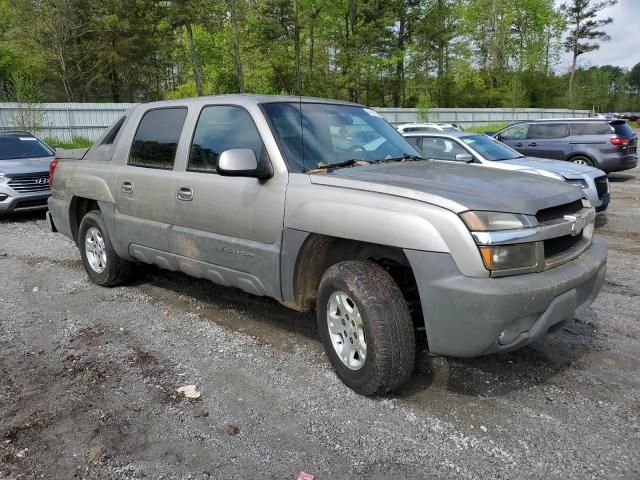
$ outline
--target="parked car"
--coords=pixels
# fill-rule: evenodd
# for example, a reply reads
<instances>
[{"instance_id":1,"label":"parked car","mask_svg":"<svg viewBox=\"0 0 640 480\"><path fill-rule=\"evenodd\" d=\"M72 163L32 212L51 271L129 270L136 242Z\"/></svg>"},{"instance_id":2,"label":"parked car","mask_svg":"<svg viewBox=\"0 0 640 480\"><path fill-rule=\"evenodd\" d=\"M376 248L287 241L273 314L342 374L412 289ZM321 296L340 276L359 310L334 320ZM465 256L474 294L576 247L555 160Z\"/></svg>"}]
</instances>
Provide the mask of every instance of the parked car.
<instances>
[{"instance_id":1,"label":"parked car","mask_svg":"<svg viewBox=\"0 0 640 480\"><path fill-rule=\"evenodd\" d=\"M55 154L54 150L28 132L22 131L2 131L0 135L0 217L15 212L33 210L42 210L47 208L47 200L50 195L49 182L49 166Z\"/></svg>"},{"instance_id":2,"label":"parked car","mask_svg":"<svg viewBox=\"0 0 640 480\"><path fill-rule=\"evenodd\" d=\"M570 161L574 163L596 167L607 173L635 168L638 162L637 145L637 136L624 120L583 119L572 119L536 120L520 122L509 126L495 134L494 137L526 156Z\"/></svg>"},{"instance_id":3,"label":"parked car","mask_svg":"<svg viewBox=\"0 0 640 480\"><path fill-rule=\"evenodd\" d=\"M429 350L434 354L471 357L518 348L571 320L594 300L602 285L606 269L607 244L593 236L595 211L577 188L545 177L532 182L526 174L421 159L404 138L373 110L351 103L294 97L231 95L159 102L134 106L79 160L60 159L52 163L52 196L49 203L51 226L76 241L88 276L97 284L110 287L126 281L137 262L148 263L276 299L299 312L315 309L320 336L337 376L358 393L369 395L390 391L405 383L414 368L417 332L426 333Z\"/></svg>"},{"instance_id":4,"label":"parked car","mask_svg":"<svg viewBox=\"0 0 640 480\"><path fill-rule=\"evenodd\" d=\"M520 171L558 179L582 188L586 196L597 211L604 211L609 203L609 184L606 174L602 171L590 166L559 161L525 156L494 139L484 135L461 132L429 133L421 133L417 132L404 134L405 138L426 158L438 160L470 162L507 170Z\"/></svg>"},{"instance_id":5,"label":"parked car","mask_svg":"<svg viewBox=\"0 0 640 480\"><path fill-rule=\"evenodd\" d=\"M436 123L430 122L425 123L413 123L401 124L395 127L401 134L412 132L437 132L454 131L452 130L460 131L459 127L453 124Z\"/></svg>"}]
</instances>

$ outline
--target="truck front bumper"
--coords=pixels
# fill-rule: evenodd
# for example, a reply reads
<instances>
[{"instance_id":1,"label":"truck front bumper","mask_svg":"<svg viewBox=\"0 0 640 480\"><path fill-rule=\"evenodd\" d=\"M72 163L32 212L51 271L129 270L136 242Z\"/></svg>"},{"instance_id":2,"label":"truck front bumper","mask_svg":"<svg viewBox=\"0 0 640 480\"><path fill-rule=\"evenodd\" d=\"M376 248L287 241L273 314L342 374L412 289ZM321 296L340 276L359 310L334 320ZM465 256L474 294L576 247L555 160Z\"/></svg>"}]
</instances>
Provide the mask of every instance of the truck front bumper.
<instances>
[{"instance_id":1,"label":"truck front bumper","mask_svg":"<svg viewBox=\"0 0 640 480\"><path fill-rule=\"evenodd\" d=\"M584 253L574 260L543 272L499 278L473 278L462 275L449 254L404 250L412 267L418 285L425 323L429 350L435 354L463 357L472 357L519 348L536 340L548 332L575 318L576 314L587 308L597 296L604 281L606 270L607 246L603 241L594 237L592 244Z\"/></svg>"}]
</instances>

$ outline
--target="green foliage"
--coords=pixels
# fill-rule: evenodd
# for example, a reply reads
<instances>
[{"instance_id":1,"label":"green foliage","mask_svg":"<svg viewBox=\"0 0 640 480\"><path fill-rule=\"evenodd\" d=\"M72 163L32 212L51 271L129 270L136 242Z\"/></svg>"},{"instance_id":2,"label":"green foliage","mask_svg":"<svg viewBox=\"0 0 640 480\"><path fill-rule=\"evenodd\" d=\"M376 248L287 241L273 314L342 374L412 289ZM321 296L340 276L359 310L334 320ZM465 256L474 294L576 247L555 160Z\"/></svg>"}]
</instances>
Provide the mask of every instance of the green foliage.
<instances>
[{"instance_id":1,"label":"green foliage","mask_svg":"<svg viewBox=\"0 0 640 480\"><path fill-rule=\"evenodd\" d=\"M424 116L434 107L561 107L627 110L640 108L640 66L628 73L612 67L575 68L574 74L555 74L566 31L576 31L575 16L554 6L554 0L309 0L47 0L0 0L0 99L12 99L23 78L36 85L44 101L101 101L130 102L238 92L319 96L350 100L374 106L419 107ZM580 44L578 56L592 48L581 44L603 41L597 24ZM611 0L570 0L571 5L583 5L583 10L611 4Z\"/></svg>"},{"instance_id":2,"label":"green foliage","mask_svg":"<svg viewBox=\"0 0 640 480\"><path fill-rule=\"evenodd\" d=\"M490 124L483 126L477 127L473 127L465 128L466 132L474 133L497 132L509 125L509 123L500 123L498 124Z\"/></svg>"},{"instance_id":3,"label":"green foliage","mask_svg":"<svg viewBox=\"0 0 640 480\"><path fill-rule=\"evenodd\" d=\"M92 146L94 142L89 139L85 137L73 137L71 142L62 141L54 137L47 137L43 139L44 142L53 148L73 149L80 148L88 148Z\"/></svg>"}]
</instances>

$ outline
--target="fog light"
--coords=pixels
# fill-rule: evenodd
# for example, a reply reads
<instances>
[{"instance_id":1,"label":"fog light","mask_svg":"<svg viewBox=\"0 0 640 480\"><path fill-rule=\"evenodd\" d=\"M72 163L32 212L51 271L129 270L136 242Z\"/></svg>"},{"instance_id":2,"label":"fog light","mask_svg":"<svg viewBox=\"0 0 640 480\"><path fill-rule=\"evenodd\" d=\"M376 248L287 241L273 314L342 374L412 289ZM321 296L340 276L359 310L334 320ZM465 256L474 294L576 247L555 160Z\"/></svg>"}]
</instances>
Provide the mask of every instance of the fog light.
<instances>
[{"instance_id":1,"label":"fog light","mask_svg":"<svg viewBox=\"0 0 640 480\"><path fill-rule=\"evenodd\" d=\"M524 243L520 244L499 246L483 246L479 247L480 252L485 266L488 270L507 270L532 267L537 266L537 251L535 243Z\"/></svg>"}]
</instances>

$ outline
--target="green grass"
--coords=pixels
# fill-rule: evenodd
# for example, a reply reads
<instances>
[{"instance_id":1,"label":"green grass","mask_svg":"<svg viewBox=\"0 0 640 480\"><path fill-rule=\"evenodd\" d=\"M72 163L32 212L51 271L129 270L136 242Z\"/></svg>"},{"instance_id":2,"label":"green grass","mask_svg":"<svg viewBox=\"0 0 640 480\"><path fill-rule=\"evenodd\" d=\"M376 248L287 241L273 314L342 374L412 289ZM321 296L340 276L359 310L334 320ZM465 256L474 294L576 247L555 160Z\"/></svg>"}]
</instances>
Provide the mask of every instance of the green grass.
<instances>
[{"instance_id":1,"label":"green grass","mask_svg":"<svg viewBox=\"0 0 640 480\"><path fill-rule=\"evenodd\" d=\"M488 131L496 132L506 127L510 123L502 123L498 124L491 124L478 127L473 127L465 128L465 132L478 133L484 133Z\"/></svg>"},{"instance_id":2,"label":"green grass","mask_svg":"<svg viewBox=\"0 0 640 480\"><path fill-rule=\"evenodd\" d=\"M85 148L92 146L94 142L89 139L85 137L73 137L71 142L65 142L53 137L48 137L44 139L45 143L54 148L70 149Z\"/></svg>"}]
</instances>

